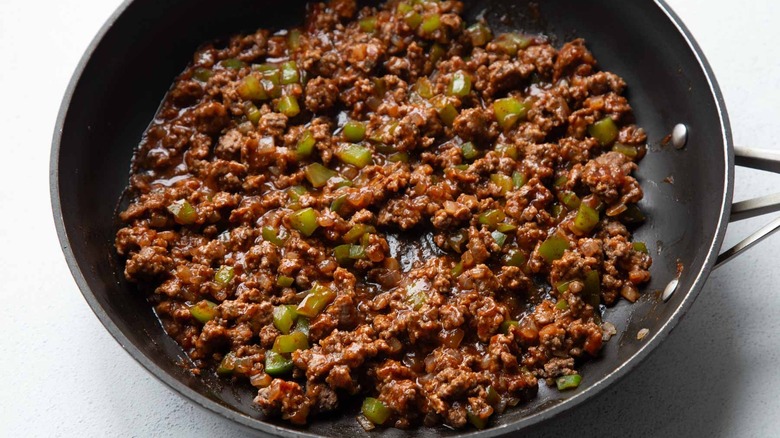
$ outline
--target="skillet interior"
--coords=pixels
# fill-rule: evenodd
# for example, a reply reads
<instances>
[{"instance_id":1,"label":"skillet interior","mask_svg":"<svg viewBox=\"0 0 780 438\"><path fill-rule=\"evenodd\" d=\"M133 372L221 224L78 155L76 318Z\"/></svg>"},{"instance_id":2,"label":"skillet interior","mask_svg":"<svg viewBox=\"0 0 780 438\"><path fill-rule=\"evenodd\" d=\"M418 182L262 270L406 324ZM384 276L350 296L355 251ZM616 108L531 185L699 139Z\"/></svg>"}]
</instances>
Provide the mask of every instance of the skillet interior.
<instances>
[{"instance_id":1,"label":"skillet interior","mask_svg":"<svg viewBox=\"0 0 780 438\"><path fill-rule=\"evenodd\" d=\"M619 335L606 344L602 358L583 367L583 385L576 391L563 394L541 387L538 399L504 414L483 435L503 433L530 425L582 400L617 378L660 342L692 302L703 282L722 239L724 211L730 206L732 181L730 134L723 103L686 40L658 4L648 0L634 2L550 0L540 3L541 20L533 20L527 1L472 1L467 14L471 19L487 9L485 16L495 28L516 28L547 33L562 42L574 36L584 37L603 68L621 75L629 85L627 94L641 126L647 130L651 147L638 173L646 197L640 205L649 219L635 234L637 240L646 241L654 256L653 279L640 302L630 305L623 302L606 312L605 319L617 325ZM199 380L182 371L183 352L163 331L144 297L122 279L122 262L113 254L114 210L127 181L130 160L142 134L173 78L184 68L199 43L239 31L299 23L305 1L227 0L216 9L208 0L135 0L123 5L86 54L64 99L52 152L52 196L57 227L69 265L90 306L122 346L157 377L192 400L252 428L279 434L290 434L290 426L280 422L265 423L253 405L251 388L227 388L216 379ZM366 435L351 415L322 418L313 426L295 432L333 436ZM691 140L682 152L659 144L677 122L687 123ZM668 303L660 303L658 293L676 274L678 259L684 266L678 291ZM387 430L389 436L450 436L464 433L441 428L412 431ZM635 335L640 328L648 328L651 334L640 342ZM672 175L673 184L663 181Z\"/></svg>"}]
</instances>

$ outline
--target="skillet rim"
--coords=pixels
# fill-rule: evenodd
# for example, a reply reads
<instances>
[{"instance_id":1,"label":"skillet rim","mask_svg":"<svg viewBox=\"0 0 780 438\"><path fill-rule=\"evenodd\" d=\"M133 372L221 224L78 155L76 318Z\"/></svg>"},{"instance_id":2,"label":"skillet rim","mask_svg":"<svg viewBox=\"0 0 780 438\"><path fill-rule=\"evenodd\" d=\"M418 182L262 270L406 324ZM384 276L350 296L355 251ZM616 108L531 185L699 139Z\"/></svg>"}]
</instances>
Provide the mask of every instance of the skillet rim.
<instances>
[{"instance_id":1,"label":"skillet rim","mask_svg":"<svg viewBox=\"0 0 780 438\"><path fill-rule=\"evenodd\" d=\"M715 264L728 224L733 195L734 177L734 151L732 133L724 98L711 67L695 39L679 17L664 0L652 0L677 29L703 72L717 111L725 154L723 190L720 213L712 241L702 266L682 301L657 332L651 335L641 348L606 376L563 402L514 422L479 431L468 430L459 436L470 437L494 437L525 429L550 419L594 396L621 379L662 343L688 311L703 287ZM93 53L117 20L135 0L124 0L105 22L92 40L79 61L66 89L58 113L52 139L49 173L50 193L53 217L59 241L70 271L85 300L103 325L124 350L148 372L165 384L177 394L186 398L197 405L253 431L285 437L319 437L323 436L303 431L281 427L237 412L206 398L157 366L128 339L101 305L91 290L70 246L70 240L65 226L60 196L59 173L59 161L62 136L65 122L75 90Z\"/></svg>"}]
</instances>

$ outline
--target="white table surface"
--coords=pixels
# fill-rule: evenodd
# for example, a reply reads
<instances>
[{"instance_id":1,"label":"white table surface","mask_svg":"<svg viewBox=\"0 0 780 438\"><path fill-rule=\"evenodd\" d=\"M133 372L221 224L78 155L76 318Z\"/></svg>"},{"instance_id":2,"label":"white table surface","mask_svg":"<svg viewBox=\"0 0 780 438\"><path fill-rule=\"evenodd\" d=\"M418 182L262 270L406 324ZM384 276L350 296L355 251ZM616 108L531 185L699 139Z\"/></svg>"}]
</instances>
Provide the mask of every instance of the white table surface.
<instances>
[{"instance_id":1,"label":"white table surface","mask_svg":"<svg viewBox=\"0 0 780 438\"><path fill-rule=\"evenodd\" d=\"M120 0L73 0L45 1L0 0L0 148L4 157L0 162L0 409L0 436L16 437L37 436L242 436L246 431L190 404L153 378L115 342L93 314L74 283L59 247L50 210L48 173L50 141L60 100L81 53ZM578 430L580 436L778 436L780 429L780 375L777 356L780 351L780 303L777 235L712 274L689 314L661 347L625 379L589 402L536 429L530 436L567 436L566 431ZM668 0L700 43L718 78L729 109L736 144L780 150L780 143L775 136L780 114L780 8L773 0ZM779 176L737 169L736 200L778 189ZM734 242L771 218L765 217L731 226L726 244Z\"/></svg>"}]
</instances>

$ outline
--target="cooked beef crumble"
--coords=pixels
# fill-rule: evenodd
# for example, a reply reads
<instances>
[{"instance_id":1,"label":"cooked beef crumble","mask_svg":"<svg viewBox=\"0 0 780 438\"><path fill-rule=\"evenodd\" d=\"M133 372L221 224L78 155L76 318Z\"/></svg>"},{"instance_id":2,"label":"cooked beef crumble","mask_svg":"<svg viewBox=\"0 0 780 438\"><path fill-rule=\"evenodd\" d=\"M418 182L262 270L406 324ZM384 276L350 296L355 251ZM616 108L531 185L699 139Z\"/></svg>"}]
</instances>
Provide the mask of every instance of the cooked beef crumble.
<instances>
[{"instance_id":1,"label":"cooked beef crumble","mask_svg":"<svg viewBox=\"0 0 780 438\"><path fill-rule=\"evenodd\" d=\"M634 124L621 77L601 70L582 39L572 40L556 50L544 36L513 33L494 35L484 23L464 24L460 1L392 1L377 8L358 8L353 0L311 4L302 28L235 36L225 45L208 44L197 50L191 64L176 80L137 150L131 180L131 204L119 215L125 225L116 234L116 251L126 258L125 277L151 292L149 297L165 327L192 359L192 373L212 372L259 389L255 402L267 413L300 424L337 407L346 397L366 397L361 422L402 428L439 424L484 427L492 415L535 395L539 378L564 389L579 384L577 364L599 355L603 337L599 305L612 305L620 296L635 301L641 284L648 281L651 261L643 242L632 242L629 227L642 218L636 206L643 193L632 173L645 152L646 135Z\"/></svg>"}]
</instances>

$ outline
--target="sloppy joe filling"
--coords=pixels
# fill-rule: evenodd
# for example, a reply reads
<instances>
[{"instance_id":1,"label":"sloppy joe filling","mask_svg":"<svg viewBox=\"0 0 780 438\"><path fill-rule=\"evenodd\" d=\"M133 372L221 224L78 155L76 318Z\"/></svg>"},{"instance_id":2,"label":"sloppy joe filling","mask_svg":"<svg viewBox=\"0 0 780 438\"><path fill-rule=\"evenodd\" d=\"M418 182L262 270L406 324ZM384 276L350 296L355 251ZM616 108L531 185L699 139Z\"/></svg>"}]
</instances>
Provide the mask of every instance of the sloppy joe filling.
<instances>
[{"instance_id":1,"label":"sloppy joe filling","mask_svg":"<svg viewBox=\"0 0 780 438\"><path fill-rule=\"evenodd\" d=\"M643 242L632 241L631 229L643 220L637 205L643 193L632 173L645 152L646 133L635 125L620 76L601 70L582 39L555 45L543 35L494 31L484 22L464 22L461 2L425 0L391 1L378 7L358 7L353 0L309 4L302 27L244 34L201 46L184 72L176 78L136 152L130 183L130 204L119 214L124 226L116 233L116 249L126 260L124 275L146 292L165 329L191 358L192 373L216 373L237 385L253 385L258 391L255 401L266 414L303 425L357 397L365 400L358 419L366 427L468 426L482 428L504 410L534 396L541 380L568 391L580 384L579 364L598 356L602 346L601 308L623 298L635 302L652 261Z\"/></svg>"}]
</instances>

